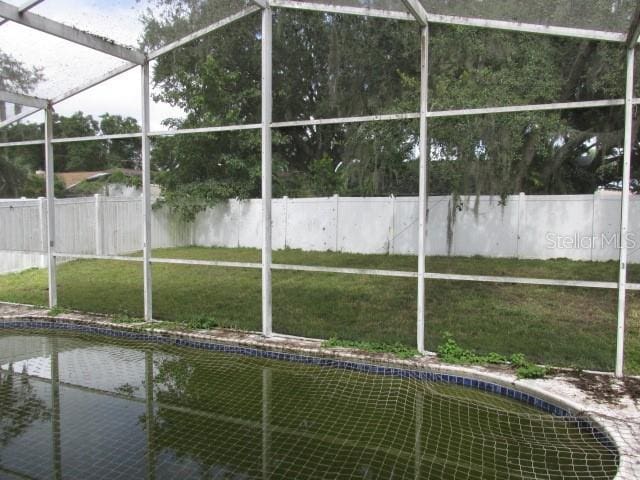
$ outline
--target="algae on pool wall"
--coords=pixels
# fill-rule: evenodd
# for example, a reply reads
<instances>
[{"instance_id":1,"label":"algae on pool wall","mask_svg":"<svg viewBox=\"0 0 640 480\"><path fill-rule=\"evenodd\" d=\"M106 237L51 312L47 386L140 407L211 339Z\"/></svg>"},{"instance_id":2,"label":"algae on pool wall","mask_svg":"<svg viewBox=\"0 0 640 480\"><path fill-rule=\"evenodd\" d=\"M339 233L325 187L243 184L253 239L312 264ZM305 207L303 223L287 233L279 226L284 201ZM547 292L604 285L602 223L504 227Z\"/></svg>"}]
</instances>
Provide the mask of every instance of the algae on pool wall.
<instances>
[{"instance_id":1,"label":"algae on pool wall","mask_svg":"<svg viewBox=\"0 0 640 480\"><path fill-rule=\"evenodd\" d=\"M614 478L618 457L573 422L555 417L508 398L456 386L329 367L68 332L0 330L0 472L38 478L414 478Z\"/></svg>"}]
</instances>

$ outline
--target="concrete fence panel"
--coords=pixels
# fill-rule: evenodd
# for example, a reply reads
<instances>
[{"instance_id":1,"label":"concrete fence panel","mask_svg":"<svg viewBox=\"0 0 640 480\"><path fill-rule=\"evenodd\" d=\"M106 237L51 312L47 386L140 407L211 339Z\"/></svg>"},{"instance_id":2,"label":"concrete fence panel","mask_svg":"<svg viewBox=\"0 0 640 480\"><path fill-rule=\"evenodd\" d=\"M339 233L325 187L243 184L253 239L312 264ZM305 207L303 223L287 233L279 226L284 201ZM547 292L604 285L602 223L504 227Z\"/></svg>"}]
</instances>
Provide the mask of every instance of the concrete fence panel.
<instances>
[{"instance_id":1,"label":"concrete fence panel","mask_svg":"<svg viewBox=\"0 0 640 480\"><path fill-rule=\"evenodd\" d=\"M503 257L516 257L518 253L518 219L519 207L522 202L520 196L510 196L507 202L502 202L500 197L483 196L478 198L474 196L460 198L458 205L454 205L455 217L452 222L453 233L451 237L451 255L460 256L471 256L475 255ZM430 220L428 226L433 224Z\"/></svg>"},{"instance_id":2,"label":"concrete fence panel","mask_svg":"<svg viewBox=\"0 0 640 480\"><path fill-rule=\"evenodd\" d=\"M338 210L339 200L336 196L326 198L311 198L289 199L287 203L286 232L286 247L311 251L337 251L337 231L339 214Z\"/></svg>"},{"instance_id":3,"label":"concrete fence panel","mask_svg":"<svg viewBox=\"0 0 640 480\"><path fill-rule=\"evenodd\" d=\"M432 196L428 200L427 255L510 257L528 259L564 258L597 261L618 259L620 208L620 194L615 192L599 192L593 195L512 195L504 201L494 196L470 197ZM361 253L415 254L417 250L418 201L417 197L334 197L273 199L272 238L274 249L291 248L313 251L335 251ZM97 197L56 200L56 250L67 253L117 255L142 250L141 198ZM154 209L152 220L153 247L206 246L261 248L262 227L260 199L225 201L198 214L193 222L183 221L166 209ZM12 271L31 266L43 266L41 254L46 248L46 204L42 199L0 201L0 272ZM640 197L632 196L630 208L630 262L640 263Z\"/></svg>"}]
</instances>

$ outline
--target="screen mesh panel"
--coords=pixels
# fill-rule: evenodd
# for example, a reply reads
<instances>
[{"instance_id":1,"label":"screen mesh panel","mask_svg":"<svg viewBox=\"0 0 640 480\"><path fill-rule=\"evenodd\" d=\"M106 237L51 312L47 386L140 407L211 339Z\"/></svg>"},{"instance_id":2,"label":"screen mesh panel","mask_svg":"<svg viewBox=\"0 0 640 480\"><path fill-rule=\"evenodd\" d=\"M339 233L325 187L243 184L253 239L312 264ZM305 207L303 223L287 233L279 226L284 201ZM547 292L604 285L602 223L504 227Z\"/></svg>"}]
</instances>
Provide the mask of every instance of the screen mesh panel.
<instances>
[{"instance_id":1,"label":"screen mesh panel","mask_svg":"<svg viewBox=\"0 0 640 480\"><path fill-rule=\"evenodd\" d=\"M628 0L451 0L419 0L429 13L481 19L533 24L545 26L555 26L625 33L629 28L632 16L636 7L636 2Z\"/></svg>"}]
</instances>

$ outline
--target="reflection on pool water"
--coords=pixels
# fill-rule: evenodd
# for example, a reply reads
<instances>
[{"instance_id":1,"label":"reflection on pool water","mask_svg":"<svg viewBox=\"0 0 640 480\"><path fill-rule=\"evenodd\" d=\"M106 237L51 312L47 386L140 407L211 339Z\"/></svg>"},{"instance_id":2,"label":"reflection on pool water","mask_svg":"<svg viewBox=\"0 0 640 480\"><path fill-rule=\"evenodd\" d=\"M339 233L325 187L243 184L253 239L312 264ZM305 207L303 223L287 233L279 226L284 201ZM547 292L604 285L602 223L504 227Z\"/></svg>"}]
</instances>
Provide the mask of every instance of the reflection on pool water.
<instances>
[{"instance_id":1,"label":"reflection on pool water","mask_svg":"<svg viewBox=\"0 0 640 480\"><path fill-rule=\"evenodd\" d=\"M332 478L429 478L433 479L484 478L614 478L618 457L573 421L549 415L504 397L451 385L319 366L69 332L31 331L0 329L0 478L75 479L275 478L290 479Z\"/></svg>"}]
</instances>

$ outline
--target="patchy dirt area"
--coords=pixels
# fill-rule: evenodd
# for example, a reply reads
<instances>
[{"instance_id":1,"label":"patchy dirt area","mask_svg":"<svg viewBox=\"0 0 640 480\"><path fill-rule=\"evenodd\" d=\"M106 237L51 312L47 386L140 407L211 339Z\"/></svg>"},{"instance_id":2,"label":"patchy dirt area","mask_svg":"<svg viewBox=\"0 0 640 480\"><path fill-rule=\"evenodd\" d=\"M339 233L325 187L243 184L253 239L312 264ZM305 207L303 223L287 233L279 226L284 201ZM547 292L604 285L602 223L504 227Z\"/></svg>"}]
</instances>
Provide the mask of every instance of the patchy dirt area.
<instances>
[{"instance_id":1,"label":"patchy dirt area","mask_svg":"<svg viewBox=\"0 0 640 480\"><path fill-rule=\"evenodd\" d=\"M574 374L563 374L562 376L568 382L586 393L591 400L600 403L607 404L618 405L623 398L628 398L636 403L640 403L640 378L636 377L626 377L622 379L618 379L611 375L583 372L577 372Z\"/></svg>"},{"instance_id":2,"label":"patchy dirt area","mask_svg":"<svg viewBox=\"0 0 640 480\"><path fill-rule=\"evenodd\" d=\"M621 458L619 471L616 479L640 480L640 377L627 377L619 380L607 373L571 372L552 369L552 374L544 378L532 380L516 378L514 371L503 366L465 366L444 364L433 354L403 360L386 353L372 353L350 348L329 348L324 346L322 340L279 335L266 338L259 333L218 329L190 331L181 330L175 323L170 325L163 322L123 323L107 316L86 314L75 312L63 312L51 317L48 310L30 306L0 303L0 319L38 319L90 325L97 325L129 330L144 330L155 334L229 343L271 349L292 351L320 356L354 359L380 364L388 364L437 372L454 374L509 386L522 392L531 393L556 405L561 405L580 415L586 415L604 428L617 445Z\"/></svg>"}]
</instances>

